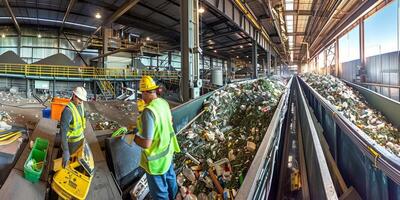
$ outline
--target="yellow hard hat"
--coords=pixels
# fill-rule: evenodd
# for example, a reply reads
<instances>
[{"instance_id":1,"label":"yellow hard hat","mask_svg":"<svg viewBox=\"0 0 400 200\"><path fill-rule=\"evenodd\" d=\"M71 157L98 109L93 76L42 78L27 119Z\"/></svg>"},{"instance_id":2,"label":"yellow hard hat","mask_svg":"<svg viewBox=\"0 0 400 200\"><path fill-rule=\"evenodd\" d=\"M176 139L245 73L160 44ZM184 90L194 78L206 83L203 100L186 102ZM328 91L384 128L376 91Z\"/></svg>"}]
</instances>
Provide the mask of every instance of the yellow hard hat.
<instances>
[{"instance_id":1,"label":"yellow hard hat","mask_svg":"<svg viewBox=\"0 0 400 200\"><path fill-rule=\"evenodd\" d=\"M142 99L138 99L137 102L137 108L139 112L142 112L144 109L146 105L145 101Z\"/></svg>"},{"instance_id":2,"label":"yellow hard hat","mask_svg":"<svg viewBox=\"0 0 400 200\"><path fill-rule=\"evenodd\" d=\"M143 76L140 81L139 86L139 90L142 92L153 90L158 88L160 86L157 86L154 80L149 76Z\"/></svg>"}]
</instances>

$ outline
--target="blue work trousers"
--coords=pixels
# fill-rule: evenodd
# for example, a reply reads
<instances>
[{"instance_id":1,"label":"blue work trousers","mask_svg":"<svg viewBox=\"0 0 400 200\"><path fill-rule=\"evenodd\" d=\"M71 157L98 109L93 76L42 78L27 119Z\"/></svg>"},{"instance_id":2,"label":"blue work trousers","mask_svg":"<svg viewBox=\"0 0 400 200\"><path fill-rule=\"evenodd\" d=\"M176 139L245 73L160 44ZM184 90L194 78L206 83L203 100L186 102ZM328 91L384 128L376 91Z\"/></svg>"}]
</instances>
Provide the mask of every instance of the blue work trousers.
<instances>
[{"instance_id":1,"label":"blue work trousers","mask_svg":"<svg viewBox=\"0 0 400 200\"><path fill-rule=\"evenodd\" d=\"M178 189L177 187L176 176L175 172L173 168L173 164L172 163L169 169L165 174L161 175L151 175L147 173L146 174L151 196L154 200L164 200L175 199Z\"/></svg>"}]
</instances>

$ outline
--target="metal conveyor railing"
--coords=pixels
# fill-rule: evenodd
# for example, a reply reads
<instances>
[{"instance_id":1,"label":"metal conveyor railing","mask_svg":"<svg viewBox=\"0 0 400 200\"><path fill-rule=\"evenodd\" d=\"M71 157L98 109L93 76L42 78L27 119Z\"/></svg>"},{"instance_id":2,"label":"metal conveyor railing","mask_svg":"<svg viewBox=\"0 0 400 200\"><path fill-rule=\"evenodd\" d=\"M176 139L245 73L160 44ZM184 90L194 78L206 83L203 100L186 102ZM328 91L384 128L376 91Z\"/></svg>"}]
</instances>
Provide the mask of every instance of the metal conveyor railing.
<instances>
[{"instance_id":1,"label":"metal conveyor railing","mask_svg":"<svg viewBox=\"0 0 400 200\"><path fill-rule=\"evenodd\" d=\"M309 109L302 90L296 80L296 97L297 95L296 105L298 117L297 125L299 134L300 156L300 166L302 177L306 174L307 180L302 180L307 182L306 195L302 198L309 199L322 199L337 200L338 196L336 193L335 186L332 179L322 147L315 125L312 119L312 114Z\"/></svg>"},{"instance_id":2,"label":"metal conveyor railing","mask_svg":"<svg viewBox=\"0 0 400 200\"><path fill-rule=\"evenodd\" d=\"M400 158L395 156L389 152L370 138L359 128L337 111L335 107L300 78L298 78L300 85L309 104L312 108L317 118L324 130L324 136L328 144L332 155L335 160L342 175L347 184L352 185L360 195L362 199L400 199ZM346 83L361 92L364 96L369 104L380 110L385 107L381 112L385 112L388 108L386 106L390 105L392 110L400 109L400 104L395 102L386 100L374 92L349 83ZM387 116L389 120L400 120L398 113L396 117Z\"/></svg>"}]
</instances>

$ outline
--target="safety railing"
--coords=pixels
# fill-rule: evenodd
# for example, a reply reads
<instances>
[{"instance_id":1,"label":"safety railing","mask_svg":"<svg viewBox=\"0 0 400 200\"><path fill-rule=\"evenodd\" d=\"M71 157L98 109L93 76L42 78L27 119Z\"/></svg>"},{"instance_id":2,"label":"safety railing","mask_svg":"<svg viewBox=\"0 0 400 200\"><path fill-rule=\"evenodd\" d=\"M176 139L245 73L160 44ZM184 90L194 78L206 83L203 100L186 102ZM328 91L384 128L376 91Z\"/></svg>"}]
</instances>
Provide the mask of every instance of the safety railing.
<instances>
[{"instance_id":1,"label":"safety railing","mask_svg":"<svg viewBox=\"0 0 400 200\"><path fill-rule=\"evenodd\" d=\"M106 79L132 79L141 78L142 76L147 75L158 78L171 79L179 79L179 72L175 71L166 71L144 70L133 70L125 68L98 68L94 67L74 66L50 65L21 64L0 63L0 74L4 76L11 75L31 76L44 77L54 77L77 78Z\"/></svg>"}]
</instances>

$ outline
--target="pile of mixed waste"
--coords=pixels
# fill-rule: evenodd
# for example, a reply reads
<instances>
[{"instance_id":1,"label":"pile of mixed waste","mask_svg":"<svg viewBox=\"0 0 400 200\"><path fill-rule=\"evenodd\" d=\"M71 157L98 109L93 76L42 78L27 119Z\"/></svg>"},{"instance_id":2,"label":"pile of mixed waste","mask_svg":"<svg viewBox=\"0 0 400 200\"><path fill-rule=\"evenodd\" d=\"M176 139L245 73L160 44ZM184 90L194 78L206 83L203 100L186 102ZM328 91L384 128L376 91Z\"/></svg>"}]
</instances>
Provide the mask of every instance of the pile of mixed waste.
<instances>
[{"instance_id":1,"label":"pile of mixed waste","mask_svg":"<svg viewBox=\"0 0 400 200\"><path fill-rule=\"evenodd\" d=\"M177 181L180 188L177 198L188 199L215 199L218 197L224 197L229 199L233 199L241 185L267 129L281 96L285 90L285 85L279 81L273 81L265 79L260 79L255 81L241 83L231 84L220 90L215 91L213 95L204 102L204 108L205 112L187 129L181 134L177 136L183 153L176 154L175 167L177 174Z\"/></svg>"},{"instance_id":2,"label":"pile of mixed waste","mask_svg":"<svg viewBox=\"0 0 400 200\"><path fill-rule=\"evenodd\" d=\"M135 115L137 112L137 107L135 103L127 102L123 102L125 103L121 103L116 106L119 111L123 113L125 114L123 115Z\"/></svg>"},{"instance_id":3,"label":"pile of mixed waste","mask_svg":"<svg viewBox=\"0 0 400 200\"><path fill-rule=\"evenodd\" d=\"M309 73L302 76L303 80L316 90L319 94L327 99L331 104L335 106L338 111L362 130L380 145L386 148L390 152L400 157L400 131L387 121L381 113L369 107L369 106L363 97L358 92L354 90L339 79L330 75L320 75Z\"/></svg>"},{"instance_id":4,"label":"pile of mixed waste","mask_svg":"<svg viewBox=\"0 0 400 200\"><path fill-rule=\"evenodd\" d=\"M102 115L98 113L90 113L88 116L88 117L95 125L94 129L97 130L109 130L109 129L113 130L119 128L120 126L118 123L118 122L112 120L108 120Z\"/></svg>"}]
</instances>

